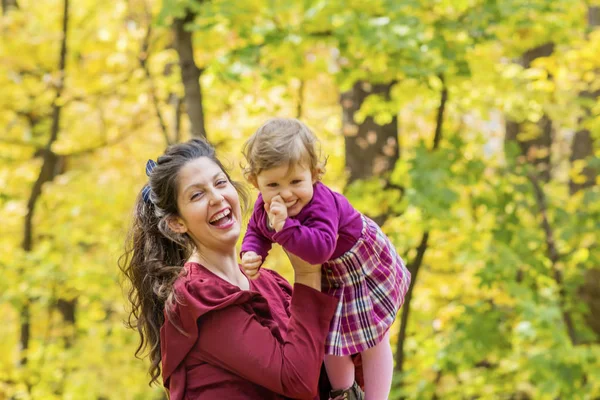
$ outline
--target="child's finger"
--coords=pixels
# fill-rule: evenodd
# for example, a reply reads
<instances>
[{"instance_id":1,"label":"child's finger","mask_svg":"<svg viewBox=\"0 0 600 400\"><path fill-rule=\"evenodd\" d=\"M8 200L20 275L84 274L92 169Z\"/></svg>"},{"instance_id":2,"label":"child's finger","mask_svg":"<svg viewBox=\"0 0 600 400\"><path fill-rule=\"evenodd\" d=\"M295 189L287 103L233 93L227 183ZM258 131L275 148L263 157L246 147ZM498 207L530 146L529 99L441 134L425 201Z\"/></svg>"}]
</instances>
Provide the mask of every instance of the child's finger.
<instances>
[{"instance_id":1,"label":"child's finger","mask_svg":"<svg viewBox=\"0 0 600 400\"><path fill-rule=\"evenodd\" d=\"M271 202L278 202L282 203L283 202L283 198L279 195L274 196L271 200Z\"/></svg>"},{"instance_id":2,"label":"child's finger","mask_svg":"<svg viewBox=\"0 0 600 400\"><path fill-rule=\"evenodd\" d=\"M271 208L271 212L276 212L274 211L281 212L285 210L286 210L285 204L283 203L274 203L276 204L272 204Z\"/></svg>"},{"instance_id":3,"label":"child's finger","mask_svg":"<svg viewBox=\"0 0 600 400\"><path fill-rule=\"evenodd\" d=\"M257 273L251 276L248 277L252 280L256 280L260 275L260 272L257 272Z\"/></svg>"},{"instance_id":4,"label":"child's finger","mask_svg":"<svg viewBox=\"0 0 600 400\"><path fill-rule=\"evenodd\" d=\"M257 278L260 275L260 271L256 269L251 269L253 270L245 270L247 277L253 280Z\"/></svg>"},{"instance_id":5,"label":"child's finger","mask_svg":"<svg viewBox=\"0 0 600 400\"><path fill-rule=\"evenodd\" d=\"M260 262L259 260L255 260L257 261L252 261L247 263L246 266L246 268L251 269L257 269L259 268L261 263Z\"/></svg>"}]
</instances>

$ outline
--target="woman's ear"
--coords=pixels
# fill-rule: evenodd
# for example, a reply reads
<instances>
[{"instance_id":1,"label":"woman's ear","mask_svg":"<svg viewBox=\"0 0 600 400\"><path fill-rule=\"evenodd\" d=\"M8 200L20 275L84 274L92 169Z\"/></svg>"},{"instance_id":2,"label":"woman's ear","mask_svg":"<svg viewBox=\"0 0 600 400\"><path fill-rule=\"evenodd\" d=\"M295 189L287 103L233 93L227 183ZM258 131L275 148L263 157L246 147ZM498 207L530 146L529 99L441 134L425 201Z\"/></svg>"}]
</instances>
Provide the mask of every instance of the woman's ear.
<instances>
[{"instance_id":1,"label":"woman's ear","mask_svg":"<svg viewBox=\"0 0 600 400\"><path fill-rule=\"evenodd\" d=\"M187 227L184 222L180 217L175 216L171 216L167 218L167 223L169 227L173 232L177 233L182 234L187 232Z\"/></svg>"}]
</instances>

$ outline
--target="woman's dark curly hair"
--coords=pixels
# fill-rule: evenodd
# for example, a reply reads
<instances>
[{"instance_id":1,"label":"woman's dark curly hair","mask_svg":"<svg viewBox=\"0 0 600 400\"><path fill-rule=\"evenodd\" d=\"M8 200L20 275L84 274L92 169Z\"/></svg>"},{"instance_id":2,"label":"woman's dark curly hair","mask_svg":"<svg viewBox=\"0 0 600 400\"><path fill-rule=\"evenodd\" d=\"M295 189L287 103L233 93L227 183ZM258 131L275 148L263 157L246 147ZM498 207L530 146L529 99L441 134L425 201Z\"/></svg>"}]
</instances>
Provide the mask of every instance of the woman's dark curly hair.
<instances>
[{"instance_id":1,"label":"woman's dark curly hair","mask_svg":"<svg viewBox=\"0 0 600 400\"><path fill-rule=\"evenodd\" d=\"M157 382L161 374L160 329L164 322L165 309L168 318L172 320L172 311L177 299L173 289L175 281L183 271L183 266L194 250L193 241L185 234L179 234L169 230L168 219L179 214L177 203L179 173L183 166L192 161L201 157L208 157L221 168L237 190L243 205L247 204L248 194L241 185L231 180L229 175L217 157L214 148L204 140L193 139L187 142L170 146L158 160L149 177L150 196L145 202L142 192L137 196L132 223L125 246L125 251L117 263L125 278L128 299L131 304L131 310L127 320L127 326L138 331L141 341L135 353L136 357L142 358L147 349L151 364L149 371L151 384Z\"/></svg>"}]
</instances>

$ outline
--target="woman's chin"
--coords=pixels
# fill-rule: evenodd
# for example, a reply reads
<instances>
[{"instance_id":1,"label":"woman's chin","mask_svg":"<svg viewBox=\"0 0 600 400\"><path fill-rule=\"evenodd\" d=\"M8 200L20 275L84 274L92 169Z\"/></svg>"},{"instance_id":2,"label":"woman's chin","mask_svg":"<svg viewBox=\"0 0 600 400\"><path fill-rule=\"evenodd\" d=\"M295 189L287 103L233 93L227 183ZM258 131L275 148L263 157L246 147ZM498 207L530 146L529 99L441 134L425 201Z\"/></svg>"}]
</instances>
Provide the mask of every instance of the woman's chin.
<instances>
[{"instance_id":1,"label":"woman's chin","mask_svg":"<svg viewBox=\"0 0 600 400\"><path fill-rule=\"evenodd\" d=\"M233 227L226 232L223 232L222 239L223 244L234 246L236 245L239 239L241 231L239 225Z\"/></svg>"}]
</instances>

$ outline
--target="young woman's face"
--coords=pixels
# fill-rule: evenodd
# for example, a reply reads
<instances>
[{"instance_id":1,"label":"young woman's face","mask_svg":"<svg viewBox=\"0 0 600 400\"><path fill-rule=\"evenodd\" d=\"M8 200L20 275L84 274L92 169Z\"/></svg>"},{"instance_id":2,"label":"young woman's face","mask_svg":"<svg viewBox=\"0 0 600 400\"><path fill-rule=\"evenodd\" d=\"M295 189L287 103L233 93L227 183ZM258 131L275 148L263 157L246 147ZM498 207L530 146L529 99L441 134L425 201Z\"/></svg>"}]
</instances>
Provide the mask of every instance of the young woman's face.
<instances>
[{"instance_id":1,"label":"young woman's face","mask_svg":"<svg viewBox=\"0 0 600 400\"><path fill-rule=\"evenodd\" d=\"M229 251L234 248L240 234L241 218L241 211L238 193L219 166L206 156L186 163L179 172L178 181L178 197L177 202L180 215L177 222L181 229L180 233L187 233L195 243L199 251L206 249L216 251Z\"/></svg>"},{"instance_id":2,"label":"young woman's face","mask_svg":"<svg viewBox=\"0 0 600 400\"><path fill-rule=\"evenodd\" d=\"M300 163L290 166L284 165L266 170L260 172L257 176L256 183L265 203L269 204L275 196L280 195L286 204L288 216L292 217L297 215L312 199L313 195L313 185L315 181L309 168Z\"/></svg>"}]
</instances>

